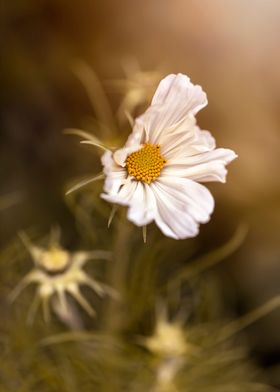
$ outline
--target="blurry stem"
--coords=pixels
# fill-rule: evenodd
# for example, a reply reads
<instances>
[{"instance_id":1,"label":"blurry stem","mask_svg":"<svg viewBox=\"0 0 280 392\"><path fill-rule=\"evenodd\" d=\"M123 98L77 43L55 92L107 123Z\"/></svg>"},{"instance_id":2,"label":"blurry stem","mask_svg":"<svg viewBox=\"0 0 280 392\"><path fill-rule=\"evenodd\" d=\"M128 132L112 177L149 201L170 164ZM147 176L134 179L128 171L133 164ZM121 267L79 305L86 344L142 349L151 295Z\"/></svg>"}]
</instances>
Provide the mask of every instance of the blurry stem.
<instances>
[{"instance_id":1,"label":"blurry stem","mask_svg":"<svg viewBox=\"0 0 280 392\"><path fill-rule=\"evenodd\" d=\"M229 241L217 249L215 249L209 253L203 255L192 261L187 265L176 273L165 283L160 287L161 292L165 292L166 288L168 289L170 293L178 291L182 282L190 280L201 274L224 260L240 248L246 237L248 230L247 224L240 224L236 231ZM142 311L137 317L142 317L144 313L141 313L147 309L145 306ZM147 301L147 307L153 306L152 302Z\"/></svg>"},{"instance_id":2,"label":"blurry stem","mask_svg":"<svg viewBox=\"0 0 280 392\"><path fill-rule=\"evenodd\" d=\"M126 287L129 261L130 257L130 248L129 248L131 241L130 234L131 236L132 227L126 219L126 213L125 209L121 209L119 219L116 221L114 237L113 254L113 263L110 263L108 274L108 282L118 293L120 298L118 302L110 298L105 315L105 325L107 330L117 332L121 329L124 319L125 314L123 308L126 295Z\"/></svg>"},{"instance_id":3,"label":"blurry stem","mask_svg":"<svg viewBox=\"0 0 280 392\"><path fill-rule=\"evenodd\" d=\"M162 358L157 369L156 376L156 382L152 392L177 392L178 390L174 383L174 379L176 375L182 366L184 362L183 358L178 357L174 357L166 358Z\"/></svg>"},{"instance_id":4,"label":"blurry stem","mask_svg":"<svg viewBox=\"0 0 280 392\"><path fill-rule=\"evenodd\" d=\"M265 303L265 304L250 312L238 319L233 321L226 326L224 328L220 333L219 337L218 342L221 342L231 337L243 329L255 322L264 317L273 311L280 307L280 295L278 295Z\"/></svg>"},{"instance_id":5,"label":"blurry stem","mask_svg":"<svg viewBox=\"0 0 280 392\"><path fill-rule=\"evenodd\" d=\"M73 69L76 75L80 80L84 86L94 109L98 119L101 123L106 125L107 136L105 135L107 138L111 136L111 132L114 132L115 128L115 125L112 112L109 103L105 94L102 86L97 76L91 67L86 63L82 61L78 61L74 64Z\"/></svg>"},{"instance_id":6,"label":"blurry stem","mask_svg":"<svg viewBox=\"0 0 280 392\"><path fill-rule=\"evenodd\" d=\"M143 242L146 243L147 239L147 225L146 225L142 227L143 238Z\"/></svg>"},{"instance_id":7,"label":"blurry stem","mask_svg":"<svg viewBox=\"0 0 280 392\"><path fill-rule=\"evenodd\" d=\"M172 277L168 283L169 288L176 288L180 285L183 280L189 280L202 273L225 259L229 256L240 247L246 237L248 230L247 224L241 224L237 229L235 233L231 239L225 244L211 252L206 254L191 262L184 268Z\"/></svg>"}]
</instances>

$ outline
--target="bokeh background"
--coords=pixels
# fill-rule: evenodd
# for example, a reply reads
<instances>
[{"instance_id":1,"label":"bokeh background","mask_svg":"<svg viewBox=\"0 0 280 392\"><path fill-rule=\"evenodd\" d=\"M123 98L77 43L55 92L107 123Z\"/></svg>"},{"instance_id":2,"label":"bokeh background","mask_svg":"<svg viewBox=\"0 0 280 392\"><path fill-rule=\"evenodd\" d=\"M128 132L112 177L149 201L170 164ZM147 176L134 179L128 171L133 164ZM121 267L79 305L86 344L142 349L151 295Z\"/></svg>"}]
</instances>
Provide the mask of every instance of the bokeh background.
<instances>
[{"instance_id":1,"label":"bokeh background","mask_svg":"<svg viewBox=\"0 0 280 392\"><path fill-rule=\"evenodd\" d=\"M162 74L181 72L189 75L194 82L202 85L208 95L209 105L198 115L201 128L211 130L220 146L234 149L240 157L230 167L227 185L210 184L216 199L216 209L211 222L202 229L197 240L202 253L212 249L229 239L239 223L245 222L249 229L247 238L238 251L216 269L221 282L221 295L230 286L232 295L227 307L238 316L279 294L280 258L280 109L280 2L276 0L148 0L101 0L3 0L1 6L1 57L0 74L1 126L0 165L2 208L0 218L0 239L2 247L13 239L18 231L35 225L42 232L47 232L53 223L58 223L70 240L76 236L74 219L64 200L65 183L78 176L100 171L99 159L89 149L78 145L77 141L62 134L63 129L69 127L83 127L94 120L95 113L84 87L73 70L77 61L84 61L94 70L105 90L115 113L121 101L123 90L118 90L112 81L126 78L128 65L137 64L144 73L157 71ZM280 384L279 368L280 348L280 310L275 312L245 330L254 359L265 368L270 379L275 385ZM125 126L122 138L128 130Z\"/></svg>"}]
</instances>

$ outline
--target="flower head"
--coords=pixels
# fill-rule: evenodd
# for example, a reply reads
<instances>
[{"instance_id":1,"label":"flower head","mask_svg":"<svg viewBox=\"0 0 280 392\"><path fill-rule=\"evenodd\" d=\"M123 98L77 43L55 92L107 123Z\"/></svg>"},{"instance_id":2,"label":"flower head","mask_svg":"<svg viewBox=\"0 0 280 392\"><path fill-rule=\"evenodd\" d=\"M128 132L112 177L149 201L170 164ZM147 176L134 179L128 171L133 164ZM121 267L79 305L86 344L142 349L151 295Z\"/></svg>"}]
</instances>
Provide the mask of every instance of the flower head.
<instances>
[{"instance_id":1,"label":"flower head","mask_svg":"<svg viewBox=\"0 0 280 392\"><path fill-rule=\"evenodd\" d=\"M92 252L80 251L71 253L60 246L57 241L51 241L48 248L43 248L32 244L25 234L20 235L29 252L33 260L34 268L25 276L12 293L10 297L13 302L25 287L32 283L37 284L37 292L30 310L28 318L31 322L40 303L42 302L45 321L49 320L49 301L56 295L62 310L66 314L68 310L66 293L71 294L82 307L89 315L93 316L96 313L89 303L82 294L80 290L80 286L84 285L89 287L102 297L106 294L114 295L114 290L91 277L82 269L85 263L91 259L108 259L110 256L110 252L98 250Z\"/></svg>"},{"instance_id":2,"label":"flower head","mask_svg":"<svg viewBox=\"0 0 280 392\"><path fill-rule=\"evenodd\" d=\"M132 115L135 111L135 109L141 105L146 104L149 102L152 95L155 87L159 83L161 71L146 71L142 70L136 58L131 57L127 57L123 59L122 66L125 74L125 78L120 80L115 80L111 82L112 87L123 93L123 98L118 110L118 116L120 120L126 119L125 113Z\"/></svg>"},{"instance_id":3,"label":"flower head","mask_svg":"<svg viewBox=\"0 0 280 392\"><path fill-rule=\"evenodd\" d=\"M181 324L164 320L159 320L156 325L154 335L146 339L145 344L146 348L151 352L156 355L163 357L179 357L185 354L188 349L186 341L185 333L183 329Z\"/></svg>"},{"instance_id":4,"label":"flower head","mask_svg":"<svg viewBox=\"0 0 280 392\"><path fill-rule=\"evenodd\" d=\"M225 166L238 156L230 149L216 148L214 139L208 131L201 130L196 124L195 116L198 111L207 105L207 98L200 86L192 84L187 76L181 74L175 75L171 74L161 81L154 95L151 105L144 114L136 119L134 127L124 147L114 152L106 151L102 158L106 178L102 197L107 201L121 205L128 206L128 219L138 226L144 226L154 221L165 235L177 239L181 239L197 236L199 229L199 224L208 222L214 207L214 200L208 189L199 183L203 182L216 181L225 182L227 171Z\"/></svg>"},{"instance_id":5,"label":"flower head","mask_svg":"<svg viewBox=\"0 0 280 392\"><path fill-rule=\"evenodd\" d=\"M153 391L158 392L177 391L175 384L175 379L177 374L184 364L188 355L194 347L186 340L186 333L182 322L179 318L173 321L169 320L167 316L167 308L163 303L161 307L157 309L160 313L157 312L157 317L154 331L152 336L141 339L141 343L157 360L155 364L156 366L156 382Z\"/></svg>"}]
</instances>

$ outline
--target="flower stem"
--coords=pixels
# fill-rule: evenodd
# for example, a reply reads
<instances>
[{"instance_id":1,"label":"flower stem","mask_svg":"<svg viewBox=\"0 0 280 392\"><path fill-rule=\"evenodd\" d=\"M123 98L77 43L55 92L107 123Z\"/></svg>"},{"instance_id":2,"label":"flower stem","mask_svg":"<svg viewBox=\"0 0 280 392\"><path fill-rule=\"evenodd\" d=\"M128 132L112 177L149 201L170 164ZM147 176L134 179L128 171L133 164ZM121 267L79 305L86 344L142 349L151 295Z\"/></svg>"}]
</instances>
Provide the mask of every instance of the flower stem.
<instances>
[{"instance_id":1,"label":"flower stem","mask_svg":"<svg viewBox=\"0 0 280 392\"><path fill-rule=\"evenodd\" d=\"M113 263L109 265L108 276L108 283L116 290L119 295L119 300L110 299L105 314L105 328L110 331L120 332L125 322L125 312L124 310L126 294L126 287L128 276L128 268L130 257L130 249L132 229L132 225L127 221L125 209L121 209L119 218L116 222L115 228L113 250Z\"/></svg>"}]
</instances>

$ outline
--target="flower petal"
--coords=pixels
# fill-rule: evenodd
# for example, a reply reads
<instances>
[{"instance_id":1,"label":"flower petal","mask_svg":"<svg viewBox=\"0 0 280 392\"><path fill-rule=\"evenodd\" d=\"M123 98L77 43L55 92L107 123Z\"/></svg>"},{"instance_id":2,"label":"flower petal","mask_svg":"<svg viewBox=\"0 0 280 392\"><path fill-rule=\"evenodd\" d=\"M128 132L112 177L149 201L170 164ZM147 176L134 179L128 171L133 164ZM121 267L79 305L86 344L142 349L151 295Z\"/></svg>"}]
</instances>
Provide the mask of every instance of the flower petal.
<instances>
[{"instance_id":1,"label":"flower petal","mask_svg":"<svg viewBox=\"0 0 280 392\"><path fill-rule=\"evenodd\" d=\"M137 182L137 185L134 193L131 199L130 204L127 215L128 219L138 226L143 226L148 224L153 221L156 210L156 204L155 200L154 195L149 185L141 182Z\"/></svg>"},{"instance_id":2,"label":"flower petal","mask_svg":"<svg viewBox=\"0 0 280 392\"><path fill-rule=\"evenodd\" d=\"M145 140L145 132L144 127L142 121L139 121L139 119L136 119L132 132L129 136L126 142L125 147L129 147L143 144Z\"/></svg>"},{"instance_id":3,"label":"flower petal","mask_svg":"<svg viewBox=\"0 0 280 392\"><path fill-rule=\"evenodd\" d=\"M155 221L157 225L164 234L169 237L176 239L182 239L194 237L198 234L198 225L188 214L184 215L182 211L173 203L169 199L163 200L159 192L155 191L157 199L157 205L158 211L156 216Z\"/></svg>"},{"instance_id":4,"label":"flower petal","mask_svg":"<svg viewBox=\"0 0 280 392\"><path fill-rule=\"evenodd\" d=\"M196 152L202 152L211 151L215 149L216 147L216 142L214 138L209 131L203 130L202 130L198 127L196 127L196 135L191 147Z\"/></svg>"},{"instance_id":5,"label":"flower petal","mask_svg":"<svg viewBox=\"0 0 280 392\"><path fill-rule=\"evenodd\" d=\"M166 77L160 82L152 100L152 105L156 105L171 104L176 102L179 108L183 106L186 113L195 115L197 112L207 105L207 98L206 93L202 90L201 86L192 84L189 77L185 75L179 73L178 75L171 74Z\"/></svg>"},{"instance_id":6,"label":"flower petal","mask_svg":"<svg viewBox=\"0 0 280 392\"><path fill-rule=\"evenodd\" d=\"M145 140L145 133L144 128L142 123L137 120L136 119L133 129L126 142L124 147L115 151L113 154L114 159L117 164L123 167L125 167L125 161L128 155L140 149Z\"/></svg>"},{"instance_id":7,"label":"flower petal","mask_svg":"<svg viewBox=\"0 0 280 392\"><path fill-rule=\"evenodd\" d=\"M132 198L137 186L137 182L135 181L131 181L130 177L128 179L124 181L122 186L117 190L113 194L113 192L107 194L102 192L101 196L103 199L108 201L112 203L115 203L126 206L130 205L131 201ZM104 189L106 192L105 188Z\"/></svg>"},{"instance_id":8,"label":"flower petal","mask_svg":"<svg viewBox=\"0 0 280 392\"><path fill-rule=\"evenodd\" d=\"M190 156L195 155L199 153L213 150L215 147L215 140L208 131L203 131L196 125L196 121L195 116L189 115L182 121L174 126L167 129L159 136L158 142L161 147L161 152L164 157L168 160L173 157L184 156Z\"/></svg>"},{"instance_id":9,"label":"flower petal","mask_svg":"<svg viewBox=\"0 0 280 392\"><path fill-rule=\"evenodd\" d=\"M125 162L127 157L132 153L140 149L141 147L141 145L132 145L128 147L124 147L115 151L113 154L113 158L116 164L124 168L126 164Z\"/></svg>"},{"instance_id":10,"label":"flower petal","mask_svg":"<svg viewBox=\"0 0 280 392\"><path fill-rule=\"evenodd\" d=\"M172 155L183 148L188 148L192 144L192 140L194 139L196 131L196 121L194 116L188 116L180 122L171 127L167 128L159 137L156 143L160 144L161 152L164 157L168 159L170 154Z\"/></svg>"},{"instance_id":11,"label":"flower petal","mask_svg":"<svg viewBox=\"0 0 280 392\"><path fill-rule=\"evenodd\" d=\"M200 223L205 223L210 219L210 215L213 211L214 207L214 200L212 195L208 189L204 186L196 182L189 179L163 176L157 181L161 188L174 199L176 199L181 202L184 207L184 210L188 212L194 219Z\"/></svg>"},{"instance_id":12,"label":"flower petal","mask_svg":"<svg viewBox=\"0 0 280 392\"><path fill-rule=\"evenodd\" d=\"M116 194L121 186L127 178L127 174L126 169L116 164L116 163L113 158L112 152L108 151L106 151L102 156L101 160L103 165L104 166L103 171L106 176L104 186L104 191L109 193Z\"/></svg>"},{"instance_id":13,"label":"flower petal","mask_svg":"<svg viewBox=\"0 0 280 392\"><path fill-rule=\"evenodd\" d=\"M212 181L225 182L227 173L225 166L237 157L237 156L233 150L220 148L212 151L185 157L179 156L176 158L169 159L166 165L162 171L162 176L169 176L182 177L201 182L207 182Z\"/></svg>"},{"instance_id":14,"label":"flower petal","mask_svg":"<svg viewBox=\"0 0 280 392\"><path fill-rule=\"evenodd\" d=\"M150 143L157 143L160 135L165 129L183 120L187 115L194 115L201 109L207 105L207 98L201 87L197 85L193 85L190 80L186 75L179 74L177 75L171 74L161 81L152 101L152 103L150 107L138 120L143 123Z\"/></svg>"},{"instance_id":15,"label":"flower petal","mask_svg":"<svg viewBox=\"0 0 280 392\"><path fill-rule=\"evenodd\" d=\"M151 188L155 194L157 205L157 212L155 216L155 221L164 234L176 239L182 239L196 236L198 232L198 223L207 223L214 208L214 201L210 192L202 185L188 179L167 177L163 177L151 184Z\"/></svg>"}]
</instances>

